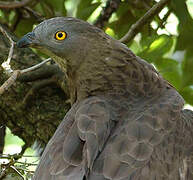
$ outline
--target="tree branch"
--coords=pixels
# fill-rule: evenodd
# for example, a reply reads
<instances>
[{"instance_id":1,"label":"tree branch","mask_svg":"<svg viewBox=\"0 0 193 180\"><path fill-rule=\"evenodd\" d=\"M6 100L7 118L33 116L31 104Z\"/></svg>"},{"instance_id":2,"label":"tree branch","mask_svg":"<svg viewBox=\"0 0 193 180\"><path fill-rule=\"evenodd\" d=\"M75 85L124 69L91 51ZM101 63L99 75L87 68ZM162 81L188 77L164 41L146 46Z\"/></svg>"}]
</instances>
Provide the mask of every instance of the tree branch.
<instances>
[{"instance_id":1,"label":"tree branch","mask_svg":"<svg viewBox=\"0 0 193 180\"><path fill-rule=\"evenodd\" d=\"M143 26L149 22L151 22L151 21L155 15L159 13L163 8L170 0L161 0L153 6L149 11L146 12L144 16L139 19L136 23L132 25L130 29L126 34L125 36L120 39L120 42L125 43L127 43L131 41L140 31Z\"/></svg>"},{"instance_id":2,"label":"tree branch","mask_svg":"<svg viewBox=\"0 0 193 180\"><path fill-rule=\"evenodd\" d=\"M121 1L122 0L108 0L105 7L103 9L99 16L94 24L96 26L102 29L104 26L105 22L107 22L111 16L113 12L115 12L118 8Z\"/></svg>"},{"instance_id":3,"label":"tree branch","mask_svg":"<svg viewBox=\"0 0 193 180\"><path fill-rule=\"evenodd\" d=\"M0 96L12 85L14 84L16 80L20 73L20 70L15 70L12 75L8 80L4 82L2 86L0 86Z\"/></svg>"},{"instance_id":4,"label":"tree branch","mask_svg":"<svg viewBox=\"0 0 193 180\"><path fill-rule=\"evenodd\" d=\"M22 1L10 2L6 2L0 1L0 8L5 9L12 9L19 8L23 7L27 5L34 0L24 0Z\"/></svg>"},{"instance_id":5,"label":"tree branch","mask_svg":"<svg viewBox=\"0 0 193 180\"><path fill-rule=\"evenodd\" d=\"M19 82L31 82L40 80L45 79L51 78L53 76L59 73L60 74L62 75L60 76L64 76L64 75L60 68L55 64L53 64L49 65L45 64L39 68L33 71L27 72L29 73L24 73L19 76L18 79Z\"/></svg>"},{"instance_id":6,"label":"tree branch","mask_svg":"<svg viewBox=\"0 0 193 180\"><path fill-rule=\"evenodd\" d=\"M17 79L21 74L29 72L39 68L44 64L50 61L52 59L50 58L47 59L38 64L26 69L20 70L14 70L13 73L9 79L5 82L4 83L1 87L0 85L0 95L2 95L5 91L6 90L11 86L14 84Z\"/></svg>"},{"instance_id":7,"label":"tree branch","mask_svg":"<svg viewBox=\"0 0 193 180\"><path fill-rule=\"evenodd\" d=\"M5 61L4 64L3 62L1 66L5 69L7 73L10 73L14 71L12 70L10 64L13 54L14 47L15 43L3 27L0 25L0 31L1 31L3 35L7 37L9 41L11 46L9 51L9 55L8 56L7 61Z\"/></svg>"}]
</instances>

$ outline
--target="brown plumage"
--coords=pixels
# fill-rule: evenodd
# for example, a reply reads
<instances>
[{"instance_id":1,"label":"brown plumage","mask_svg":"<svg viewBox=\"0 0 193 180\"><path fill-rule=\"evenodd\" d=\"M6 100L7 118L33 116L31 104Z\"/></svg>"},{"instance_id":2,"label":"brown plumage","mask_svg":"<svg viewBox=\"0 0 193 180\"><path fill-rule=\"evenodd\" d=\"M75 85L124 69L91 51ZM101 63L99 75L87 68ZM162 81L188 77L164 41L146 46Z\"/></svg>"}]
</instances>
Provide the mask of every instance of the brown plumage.
<instances>
[{"instance_id":1,"label":"brown plumage","mask_svg":"<svg viewBox=\"0 0 193 180\"><path fill-rule=\"evenodd\" d=\"M66 77L68 81L71 97L72 107L66 115L64 119L49 142L41 158L40 163L35 173L34 180L135 180L175 180L180 179L180 172L186 159L187 163L191 157L192 145L192 123L193 115L192 111L187 110L183 110L184 100L179 94L154 68L154 67L135 55L123 44L107 35L101 30L83 21L73 18L66 18L60 17L47 20L36 27L33 32L26 35L17 43L19 47L33 46L40 49L44 52L52 57L66 73ZM64 31L67 35L63 41L55 39L55 34L59 31ZM189 169L186 174L187 179L192 178Z\"/></svg>"}]
</instances>

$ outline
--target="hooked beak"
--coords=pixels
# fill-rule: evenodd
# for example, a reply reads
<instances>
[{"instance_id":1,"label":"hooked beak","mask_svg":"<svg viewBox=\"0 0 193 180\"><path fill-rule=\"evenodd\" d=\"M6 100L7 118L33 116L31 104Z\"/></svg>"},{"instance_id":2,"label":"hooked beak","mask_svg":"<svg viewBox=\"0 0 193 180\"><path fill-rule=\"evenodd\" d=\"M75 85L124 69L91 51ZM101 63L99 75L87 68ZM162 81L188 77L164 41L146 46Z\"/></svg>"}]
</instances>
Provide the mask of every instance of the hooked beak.
<instances>
[{"instance_id":1,"label":"hooked beak","mask_svg":"<svg viewBox=\"0 0 193 180\"><path fill-rule=\"evenodd\" d=\"M34 32L30 32L28 33L21 38L16 44L17 47L20 48L32 47L37 44L37 40L35 38L35 33Z\"/></svg>"}]
</instances>

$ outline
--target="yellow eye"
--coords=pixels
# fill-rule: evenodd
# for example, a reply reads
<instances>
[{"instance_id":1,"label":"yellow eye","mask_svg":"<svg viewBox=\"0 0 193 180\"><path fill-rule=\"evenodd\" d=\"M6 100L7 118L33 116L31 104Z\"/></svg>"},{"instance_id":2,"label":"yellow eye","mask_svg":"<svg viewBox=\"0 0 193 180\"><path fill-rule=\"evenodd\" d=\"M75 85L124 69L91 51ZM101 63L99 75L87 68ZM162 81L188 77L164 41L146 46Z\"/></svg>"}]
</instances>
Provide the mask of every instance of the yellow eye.
<instances>
[{"instance_id":1,"label":"yellow eye","mask_svg":"<svg viewBox=\"0 0 193 180\"><path fill-rule=\"evenodd\" d=\"M64 40L66 37L66 33L63 31L59 31L55 34L55 38L58 40Z\"/></svg>"}]
</instances>

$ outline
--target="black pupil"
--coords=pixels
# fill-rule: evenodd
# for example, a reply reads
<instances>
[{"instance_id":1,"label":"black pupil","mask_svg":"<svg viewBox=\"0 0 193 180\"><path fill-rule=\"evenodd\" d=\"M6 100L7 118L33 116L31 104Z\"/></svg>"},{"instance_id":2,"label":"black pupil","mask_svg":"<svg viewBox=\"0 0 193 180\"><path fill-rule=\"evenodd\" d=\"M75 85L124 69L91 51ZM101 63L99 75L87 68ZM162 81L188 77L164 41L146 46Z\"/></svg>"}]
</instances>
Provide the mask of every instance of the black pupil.
<instances>
[{"instance_id":1,"label":"black pupil","mask_svg":"<svg viewBox=\"0 0 193 180\"><path fill-rule=\"evenodd\" d=\"M58 33L58 37L60 38L64 36L63 35L62 33Z\"/></svg>"}]
</instances>

